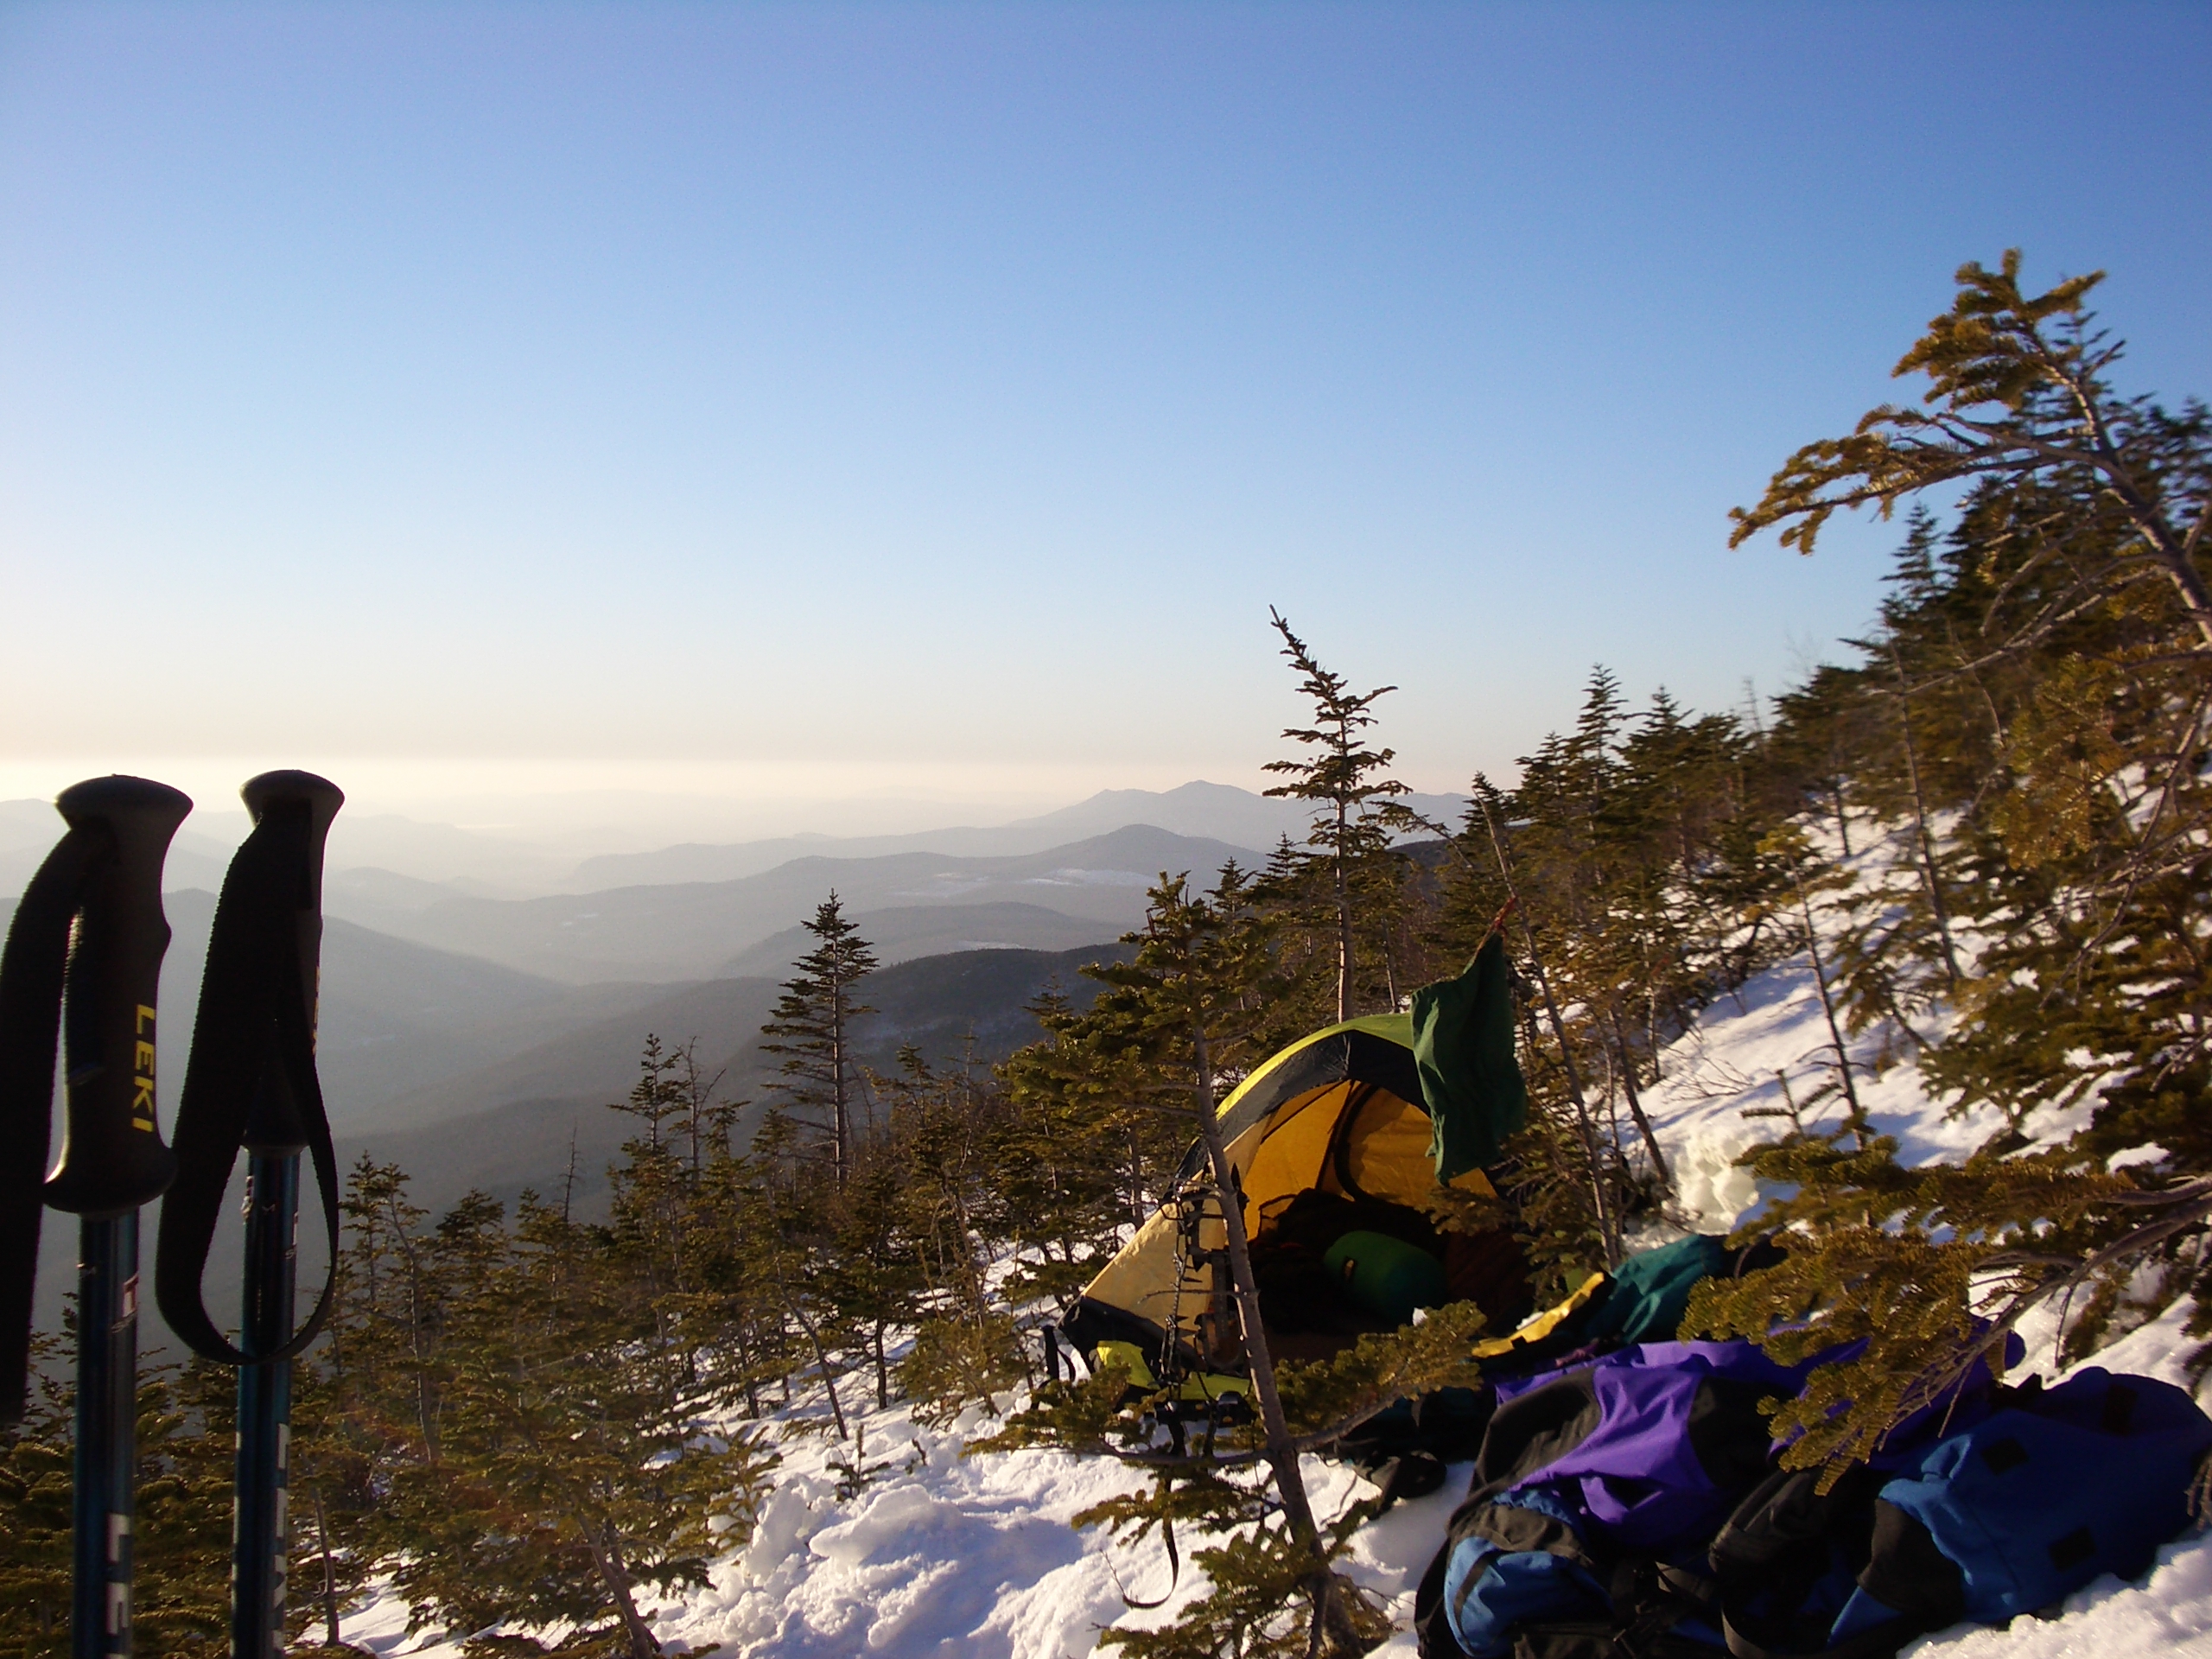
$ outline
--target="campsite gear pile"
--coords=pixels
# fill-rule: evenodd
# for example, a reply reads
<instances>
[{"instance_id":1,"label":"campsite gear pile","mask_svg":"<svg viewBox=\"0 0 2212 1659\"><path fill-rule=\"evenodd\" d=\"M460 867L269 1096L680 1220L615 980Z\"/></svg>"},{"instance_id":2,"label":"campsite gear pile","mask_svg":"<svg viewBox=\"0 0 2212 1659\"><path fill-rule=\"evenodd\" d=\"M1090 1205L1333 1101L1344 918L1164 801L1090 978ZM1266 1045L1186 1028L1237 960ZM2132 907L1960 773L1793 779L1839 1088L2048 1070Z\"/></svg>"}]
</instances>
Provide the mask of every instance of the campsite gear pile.
<instances>
[{"instance_id":1,"label":"campsite gear pile","mask_svg":"<svg viewBox=\"0 0 2212 1659\"><path fill-rule=\"evenodd\" d=\"M1504 1336L1478 1342L1472 1351L1493 1381L1478 1389L1452 1388L1395 1403L1336 1442L1333 1452L1380 1487L1384 1506L1442 1489L1446 1464L1475 1459L1500 1401L1531 1385L1529 1380L1636 1344L1671 1336L1681 1324L1694 1286L1705 1277L1754 1271L1779 1259L1781 1253L1766 1240L1732 1251L1719 1237L1694 1235L1630 1258L1612 1273L1594 1273L1558 1305L1531 1316Z\"/></svg>"},{"instance_id":2,"label":"campsite gear pile","mask_svg":"<svg viewBox=\"0 0 2212 1659\"><path fill-rule=\"evenodd\" d=\"M46 1207L79 1215L72 1652L79 1659L130 1654L140 1206L166 1194L156 1259L158 1303L171 1327L196 1353L238 1369L238 1434L232 1571L233 1659L267 1659L281 1651L283 1626L290 1361L316 1335L330 1304L331 1278L307 1322L295 1327L295 1248L300 1154L312 1155L334 1274L339 1220L336 1162L313 1059L324 840L343 795L315 775L281 771L256 777L242 791L255 827L229 867L218 904L172 1149L162 1142L156 1115L158 980L170 932L162 909L160 876L168 844L193 804L181 791L141 779L114 777L75 785L56 801L68 830L25 888L0 958L0 1424L19 1421L25 1406L39 1232ZM200 1282L239 1151L249 1154L244 1303L238 1344L226 1339L206 1313ZM55 1169L46 1172L57 1046L63 1060L65 1141Z\"/></svg>"},{"instance_id":3,"label":"campsite gear pile","mask_svg":"<svg viewBox=\"0 0 2212 1659\"><path fill-rule=\"evenodd\" d=\"M2212 1422L2179 1388L2090 1369L2055 1389L2003 1387L1980 1361L1942 1401L1894 1429L1877 1458L1821 1491L1821 1471L1783 1471L1762 1402L1798 1394L1812 1366L1850 1358L1852 1346L1786 1369L1748 1343L1673 1341L1699 1281L1770 1266L1783 1253L1771 1241L1732 1251L1723 1239L1693 1235L1592 1275L1552 1308L1530 1310L1527 1268L1510 1226L1474 1236L1440 1230L1429 1212L1440 1185L1481 1199L1511 1197L1503 1141L1526 1118L1502 942L1494 936L1460 979L1416 994L1411 1014L1349 1020L1293 1044L1249 1077L1220 1106L1270 1350L1279 1358L1325 1357L1370 1330L1395 1328L1421 1308L1476 1300L1501 1335L1475 1345L1487 1382L1398 1402L1335 1444L1392 1502L1441 1490L1449 1464L1474 1460L1472 1484L1420 1588L1415 1621L1426 1659L1871 1659L1964 1618L1993 1624L2050 1606L2105 1572L2135 1577L2189 1522L2189 1492L2212 1440ZM1219 1194L1195 1148L1166 1204L1089 1284L1064 1329L1075 1348L1121 1367L1179 1445L1185 1421L1249 1411L1227 1300Z\"/></svg>"},{"instance_id":4,"label":"campsite gear pile","mask_svg":"<svg viewBox=\"0 0 2212 1659\"><path fill-rule=\"evenodd\" d=\"M1424 1659L1712 1659L1722 1651L1742 1659L1871 1659L1964 1618L1994 1624L2056 1605L2104 1573L2136 1577L2190 1521L2188 1494L2212 1439L2212 1422L2178 1387L2088 1368L2055 1389L2004 1387L1979 1367L1948 1400L1899 1426L1872 1463L1849 1470L1823 1493L1821 1471L1779 1469L1760 1401L1796 1393L1812 1366L1849 1357L1849 1347L1793 1369L1778 1366L1745 1342L1640 1344L1560 1371L1503 1384L1476 1458L1471 1494L1455 1512L1417 1595L1415 1621Z\"/></svg>"}]
</instances>

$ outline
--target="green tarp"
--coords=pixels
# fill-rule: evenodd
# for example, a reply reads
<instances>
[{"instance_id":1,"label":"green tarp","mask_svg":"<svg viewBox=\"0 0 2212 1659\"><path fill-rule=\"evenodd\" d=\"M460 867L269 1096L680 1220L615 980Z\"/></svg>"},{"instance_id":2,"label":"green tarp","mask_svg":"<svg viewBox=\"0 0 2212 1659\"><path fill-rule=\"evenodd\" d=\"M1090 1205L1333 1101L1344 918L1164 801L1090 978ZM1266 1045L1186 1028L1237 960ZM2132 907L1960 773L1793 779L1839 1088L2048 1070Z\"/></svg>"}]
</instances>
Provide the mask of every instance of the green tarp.
<instances>
[{"instance_id":1,"label":"green tarp","mask_svg":"<svg viewBox=\"0 0 2212 1659\"><path fill-rule=\"evenodd\" d=\"M1461 976L1415 991L1412 1006L1413 1051L1425 1103L1432 1120L1432 1154L1440 1183L1498 1161L1504 1140L1526 1123L1528 1098L1525 1084L1516 1058L1511 973L1502 936L1492 933Z\"/></svg>"}]
</instances>

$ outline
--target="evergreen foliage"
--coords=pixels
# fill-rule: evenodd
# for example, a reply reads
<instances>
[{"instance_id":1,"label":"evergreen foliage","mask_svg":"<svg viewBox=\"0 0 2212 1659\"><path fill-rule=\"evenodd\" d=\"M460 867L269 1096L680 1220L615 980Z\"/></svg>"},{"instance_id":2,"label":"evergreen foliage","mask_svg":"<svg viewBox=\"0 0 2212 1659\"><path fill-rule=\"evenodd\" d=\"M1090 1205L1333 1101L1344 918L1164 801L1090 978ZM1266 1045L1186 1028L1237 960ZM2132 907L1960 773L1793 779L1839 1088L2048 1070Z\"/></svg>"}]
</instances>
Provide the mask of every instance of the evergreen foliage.
<instances>
[{"instance_id":1,"label":"evergreen foliage","mask_svg":"<svg viewBox=\"0 0 2212 1659\"><path fill-rule=\"evenodd\" d=\"M138 1389L134 1632L145 1650L190 1659L219 1659L229 1651L228 1534L234 1425L232 1375L197 1362L180 1370L149 1354L143 1363ZM42 1659L70 1654L73 1516L73 1404L55 1374L73 1343L36 1336L32 1345L36 1376L27 1411L0 1447L0 1656Z\"/></svg>"},{"instance_id":2,"label":"evergreen foliage","mask_svg":"<svg viewBox=\"0 0 2212 1659\"><path fill-rule=\"evenodd\" d=\"M31 1341L32 1386L22 1421L4 1432L0 1446L0 1654L10 1659L41 1659L67 1655L71 1591L73 1424L71 1401L54 1373L60 1344L49 1335L35 1333Z\"/></svg>"},{"instance_id":3,"label":"evergreen foliage","mask_svg":"<svg viewBox=\"0 0 2212 1659\"><path fill-rule=\"evenodd\" d=\"M471 1193L435 1224L407 1198L404 1174L363 1159L349 1177L338 1313L302 1376L295 1430L296 1501L309 1519L302 1534L318 1558L300 1578L320 1592L295 1598L295 1623L330 1632L345 1599L380 1574L409 1600L412 1629L483 1631L486 1651L652 1655L645 1593L703 1583L706 1560L746 1534L768 1460L746 1440L714 1429L754 1382L745 1286L717 1283L718 1198L730 1185L729 1113L690 1056L648 1038L636 1090L616 1107L639 1123L613 1176L608 1222L591 1226L526 1194L512 1222L488 1198Z\"/></svg>"},{"instance_id":4,"label":"evergreen foliage","mask_svg":"<svg viewBox=\"0 0 2212 1659\"><path fill-rule=\"evenodd\" d=\"M988 1149L995 1191L1016 1256L1009 1292L1048 1296L1062 1313L1121 1243L1160 1203L1189 1141L1188 1126L1176 1115L1153 1109L1146 1058L1140 1046L1128 1042L1112 1009L1075 1014L1065 995L1052 991L1031 1007L1046 1038L1011 1056L996 1071L1007 1114Z\"/></svg>"},{"instance_id":5,"label":"evergreen foliage","mask_svg":"<svg viewBox=\"0 0 2212 1659\"><path fill-rule=\"evenodd\" d=\"M772 1084L794 1112L825 1117L829 1147L838 1184L843 1186L853 1170L855 1153L854 1106L859 1079L857 1062L850 1049L850 1024L857 1015L874 1011L855 1001L855 986L878 965L871 948L845 916L834 890L804 925L821 944L796 963L797 976L786 982L769 1022L764 1028L764 1051L783 1056L782 1079Z\"/></svg>"},{"instance_id":6,"label":"evergreen foliage","mask_svg":"<svg viewBox=\"0 0 2212 1659\"><path fill-rule=\"evenodd\" d=\"M1267 763L1263 769L1291 779L1265 793L1310 802L1315 811L1307 846L1317 850L1300 860L1285 849L1271 868L1276 903L1311 901L1312 874L1325 880L1325 912L1333 925L1335 1020L1351 1020L1361 1004L1355 985L1355 913L1363 911L1389 930L1395 883L1382 857L1393 835L1415 827L1411 816L1390 798L1408 792L1408 785L1387 775L1395 751L1371 747L1362 734L1376 722L1370 708L1392 685L1354 694L1344 677L1322 666L1282 616L1270 609L1270 621L1283 641L1281 652L1300 677L1300 690L1313 704L1313 726L1287 728L1281 734L1311 750L1311 759L1284 759ZM1386 1008L1398 1006L1395 982L1388 987Z\"/></svg>"},{"instance_id":7,"label":"evergreen foliage","mask_svg":"<svg viewBox=\"0 0 2212 1659\"><path fill-rule=\"evenodd\" d=\"M1947 533L1924 512L1913 518L1880 620L1857 666L1827 671L1783 709L1801 756L1824 750L1819 787L1890 847L1888 882L1847 899L1838 988L1853 1029L1885 1028L1921 1054L1923 1077L1959 1111L1992 1109L2000 1127L1962 1166L1907 1169L1847 1095L1840 1122L1805 1123L1748 1160L1763 1177L1796 1188L1761 1224L1786 1228L1790 1260L1764 1273L1701 1289L1690 1316L1705 1329L1758 1337L1777 1353L1857 1336L1869 1345L1850 1363L1825 1369L1788 1420L1806 1430L1789 1454L1799 1464L1863 1457L1901 1414L1943 1389L2033 1308L2056 1300L2071 1318L2069 1348L2077 1355L2184 1294L2207 1292L2204 1219L2212 1213L2212 1149L2201 1126L2209 1057L2207 716L2212 709L2212 624L2200 564L2212 488L2206 411L2118 397L2105 377L2120 353L2083 306L2095 276L2026 294L2015 251L1996 270L1962 266L1956 302L1897 365L1929 382L1923 410L1878 407L1849 436L1808 445L1783 466L1758 505L1737 512L1737 541L1768 526L1806 552L1837 507L1915 503L1933 485L1967 485Z\"/></svg>"},{"instance_id":8,"label":"evergreen foliage","mask_svg":"<svg viewBox=\"0 0 2212 1659\"><path fill-rule=\"evenodd\" d=\"M1671 1174L1643 1106L1643 1092L1658 1080L1661 1051L1705 1007L1789 944L1771 915L1789 873L1763 841L1796 804L1777 785L1755 739L1733 715L1690 716L1662 690L1640 715L1628 712L1611 674L1594 671L1574 730L1551 735L1521 763L1521 784L1508 792L1478 775L1429 924L1438 961L1465 960L1494 926L1510 923L1522 970L1522 1065L1532 1095L1529 1124L1508 1147L1513 1211L1542 1297L1564 1295L1592 1271L1618 1263L1631 1230L1664 1209Z\"/></svg>"}]
</instances>

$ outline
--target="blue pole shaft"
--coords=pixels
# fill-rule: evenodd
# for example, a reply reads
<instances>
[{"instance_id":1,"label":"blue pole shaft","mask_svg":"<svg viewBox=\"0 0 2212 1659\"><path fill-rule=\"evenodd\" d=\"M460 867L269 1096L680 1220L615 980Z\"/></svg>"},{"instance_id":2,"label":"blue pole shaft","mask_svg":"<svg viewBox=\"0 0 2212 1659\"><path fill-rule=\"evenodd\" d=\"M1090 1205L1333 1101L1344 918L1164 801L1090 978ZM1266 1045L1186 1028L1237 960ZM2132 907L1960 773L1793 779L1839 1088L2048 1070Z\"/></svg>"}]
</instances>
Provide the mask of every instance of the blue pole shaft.
<instances>
[{"instance_id":1,"label":"blue pole shaft","mask_svg":"<svg viewBox=\"0 0 2212 1659\"><path fill-rule=\"evenodd\" d=\"M116 1217L83 1220L80 1225L72 1643L73 1659L106 1659L131 1654L138 1216L135 1209Z\"/></svg>"},{"instance_id":2,"label":"blue pole shaft","mask_svg":"<svg viewBox=\"0 0 2212 1659\"><path fill-rule=\"evenodd\" d=\"M289 1537L289 1460L291 1363L282 1359L238 1369L237 1493L232 1570L232 1659L274 1659L283 1652ZM250 1356L272 1352L291 1338L295 1312L299 1154L251 1152L240 1350Z\"/></svg>"}]
</instances>

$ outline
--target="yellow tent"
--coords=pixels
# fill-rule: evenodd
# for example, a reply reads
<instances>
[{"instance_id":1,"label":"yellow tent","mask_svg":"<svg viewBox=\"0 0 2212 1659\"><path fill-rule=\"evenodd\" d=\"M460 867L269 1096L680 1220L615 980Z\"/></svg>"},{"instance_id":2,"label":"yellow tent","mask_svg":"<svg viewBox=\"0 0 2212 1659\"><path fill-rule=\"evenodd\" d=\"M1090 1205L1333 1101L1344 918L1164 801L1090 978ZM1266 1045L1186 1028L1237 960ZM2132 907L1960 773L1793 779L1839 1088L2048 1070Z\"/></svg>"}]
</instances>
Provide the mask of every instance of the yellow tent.
<instances>
[{"instance_id":1,"label":"yellow tent","mask_svg":"<svg viewBox=\"0 0 2212 1659\"><path fill-rule=\"evenodd\" d=\"M1432 1129L1414 1062L1412 1016L1401 1014L1358 1019L1319 1031L1283 1049L1246 1078L1221 1104L1218 1116L1243 1192L1246 1235L1262 1241L1294 1199L1309 1191L1421 1211L1438 1185L1431 1151ZM1065 1328L1071 1339L1088 1350L1104 1338L1135 1342L1157 1361L1169 1335L1195 1357L1217 1357L1230 1346L1221 1326L1228 1286L1217 1281L1216 1253L1225 1244L1225 1227L1218 1213L1192 1198L1170 1197L1086 1287ZM1203 1185L1204 1148L1195 1146L1175 1185L1179 1192ZM1493 1190L1481 1170L1469 1170L1452 1184L1462 1192L1489 1197Z\"/></svg>"}]
</instances>

